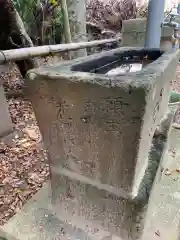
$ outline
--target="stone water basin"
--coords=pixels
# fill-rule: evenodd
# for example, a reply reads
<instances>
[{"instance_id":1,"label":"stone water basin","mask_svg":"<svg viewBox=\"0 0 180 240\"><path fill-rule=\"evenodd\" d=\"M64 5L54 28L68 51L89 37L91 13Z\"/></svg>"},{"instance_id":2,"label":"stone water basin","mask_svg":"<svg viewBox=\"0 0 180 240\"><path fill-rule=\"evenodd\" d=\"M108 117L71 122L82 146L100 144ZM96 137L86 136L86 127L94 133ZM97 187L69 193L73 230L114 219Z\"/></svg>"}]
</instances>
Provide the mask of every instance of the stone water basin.
<instances>
[{"instance_id":1,"label":"stone water basin","mask_svg":"<svg viewBox=\"0 0 180 240\"><path fill-rule=\"evenodd\" d=\"M134 240L141 239L147 208L147 204L152 184L156 175L161 157L166 155L166 137L160 147L158 135L155 139L155 132L168 108L168 102L171 82L175 76L176 68L179 58L179 52L163 52L152 49L128 48L120 48L108 52L104 52L47 67L29 70L26 81L26 93L32 104L48 155L51 174L52 204L55 211L59 210L61 217L63 211L67 211L71 219L75 216L75 221L90 222L96 226L102 227L126 240ZM125 64L131 71L119 71L121 75L107 76L108 72L118 68Z\"/></svg>"},{"instance_id":2,"label":"stone water basin","mask_svg":"<svg viewBox=\"0 0 180 240\"><path fill-rule=\"evenodd\" d=\"M27 95L31 100L41 132L43 136L44 142L49 152L50 165L55 169L62 168L75 173L82 175L88 179L94 180L95 184L105 184L131 198L139 195L146 176L145 172L149 164L148 158L156 128L167 109L171 82L175 75L175 70L177 65L179 52L163 52L157 49L127 48L121 48L69 61L52 66L32 70L28 73L27 86ZM120 73L123 76L107 76L108 72L123 65L128 65L132 66L130 72ZM152 172L151 176L152 180L156 173ZM132 72L133 68L138 71Z\"/></svg>"}]
</instances>

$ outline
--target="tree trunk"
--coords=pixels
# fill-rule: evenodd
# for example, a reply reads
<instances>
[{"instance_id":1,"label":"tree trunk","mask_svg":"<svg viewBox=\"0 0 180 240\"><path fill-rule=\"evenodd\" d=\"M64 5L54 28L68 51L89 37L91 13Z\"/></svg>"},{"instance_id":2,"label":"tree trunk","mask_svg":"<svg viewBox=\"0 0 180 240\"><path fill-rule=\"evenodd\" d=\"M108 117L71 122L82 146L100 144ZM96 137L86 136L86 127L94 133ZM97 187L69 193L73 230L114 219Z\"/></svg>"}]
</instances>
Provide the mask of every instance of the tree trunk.
<instances>
[{"instance_id":1,"label":"tree trunk","mask_svg":"<svg viewBox=\"0 0 180 240\"><path fill-rule=\"evenodd\" d=\"M78 42L82 41L83 42L87 41L86 30L86 0L65 0L67 1L67 5L68 11L69 21L71 33L71 38L72 42ZM82 49L70 54L74 58L85 56L87 55L86 49Z\"/></svg>"},{"instance_id":2,"label":"tree trunk","mask_svg":"<svg viewBox=\"0 0 180 240\"><path fill-rule=\"evenodd\" d=\"M71 39L71 32L69 22L69 18L68 13L67 4L66 0L61 0L61 5L63 18L64 28L64 36L66 43L70 43L72 42Z\"/></svg>"},{"instance_id":3,"label":"tree trunk","mask_svg":"<svg viewBox=\"0 0 180 240\"><path fill-rule=\"evenodd\" d=\"M0 50L4 50L21 48L26 47L31 47L34 45L33 44L25 29L24 25L21 18L15 8L11 0L0 0L0 33L1 31L0 40ZM25 60L17 61L16 63L19 68L22 75L24 77L27 71L28 70L34 68L38 66L37 61L33 59L29 59Z\"/></svg>"}]
</instances>

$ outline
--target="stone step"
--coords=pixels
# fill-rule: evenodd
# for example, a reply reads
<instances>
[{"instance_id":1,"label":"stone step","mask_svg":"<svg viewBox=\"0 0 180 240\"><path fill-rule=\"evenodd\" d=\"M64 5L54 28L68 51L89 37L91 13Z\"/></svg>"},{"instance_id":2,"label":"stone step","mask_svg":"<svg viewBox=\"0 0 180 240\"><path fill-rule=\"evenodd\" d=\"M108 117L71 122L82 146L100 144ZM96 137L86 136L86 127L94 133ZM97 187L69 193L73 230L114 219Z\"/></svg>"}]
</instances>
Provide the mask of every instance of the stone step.
<instances>
[{"instance_id":1,"label":"stone step","mask_svg":"<svg viewBox=\"0 0 180 240\"><path fill-rule=\"evenodd\" d=\"M50 185L48 182L24 207L21 212L17 214L5 225L0 229L0 236L5 238L0 239L1 240L55 240L61 239L62 240L122 240L118 237L112 236L109 232L101 230L96 227L96 230L89 232L74 225L70 223L71 217L70 215L65 216L61 216L61 214L57 214L52 211L51 200L51 196Z\"/></svg>"}]
</instances>

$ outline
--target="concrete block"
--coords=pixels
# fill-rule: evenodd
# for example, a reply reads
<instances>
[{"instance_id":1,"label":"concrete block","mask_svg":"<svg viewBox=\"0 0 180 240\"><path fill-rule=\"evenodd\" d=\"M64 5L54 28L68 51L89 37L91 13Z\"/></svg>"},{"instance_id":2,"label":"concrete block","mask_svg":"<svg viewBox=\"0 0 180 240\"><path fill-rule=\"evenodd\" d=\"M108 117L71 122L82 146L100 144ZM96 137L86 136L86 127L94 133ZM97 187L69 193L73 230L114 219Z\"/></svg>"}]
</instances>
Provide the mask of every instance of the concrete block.
<instances>
[{"instance_id":1,"label":"concrete block","mask_svg":"<svg viewBox=\"0 0 180 240\"><path fill-rule=\"evenodd\" d=\"M144 19L132 19L128 20L124 20L122 26L122 45L125 46L129 46L140 47L144 46L145 40L146 24L146 20Z\"/></svg>"},{"instance_id":2,"label":"concrete block","mask_svg":"<svg viewBox=\"0 0 180 240\"><path fill-rule=\"evenodd\" d=\"M146 30L146 19L132 19L128 20L124 20L123 22L122 31L122 45L125 46L129 46L140 47L144 46L145 42ZM161 39L161 49L164 50L168 50L172 48L172 43L173 29L174 28L165 26L162 28Z\"/></svg>"}]
</instances>

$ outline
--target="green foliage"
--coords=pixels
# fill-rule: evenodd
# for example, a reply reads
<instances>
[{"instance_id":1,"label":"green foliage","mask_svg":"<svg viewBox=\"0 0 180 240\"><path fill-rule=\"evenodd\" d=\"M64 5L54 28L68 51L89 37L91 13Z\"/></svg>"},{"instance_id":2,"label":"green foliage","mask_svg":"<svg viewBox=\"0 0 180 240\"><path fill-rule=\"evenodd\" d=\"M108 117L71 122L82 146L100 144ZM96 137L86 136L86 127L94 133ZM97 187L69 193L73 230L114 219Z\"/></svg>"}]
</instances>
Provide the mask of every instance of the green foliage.
<instances>
[{"instance_id":1,"label":"green foliage","mask_svg":"<svg viewBox=\"0 0 180 240\"><path fill-rule=\"evenodd\" d=\"M13 0L13 3L16 9L20 15L24 23L27 30L28 30L29 26L29 23L33 21L34 20L34 16L33 12L34 8L35 10L36 4L35 0Z\"/></svg>"},{"instance_id":2,"label":"green foliage","mask_svg":"<svg viewBox=\"0 0 180 240\"><path fill-rule=\"evenodd\" d=\"M60 43L63 28L62 21L61 7L59 5L42 0L12 0L15 7L22 19L24 23L26 29L31 38L35 41L35 45L37 42L34 40L40 39L41 44L49 44ZM38 3L40 3L41 7L41 11L42 12L38 13ZM51 10L52 11L46 11L46 10L49 6ZM42 14L40 18L39 19L38 14ZM41 22L42 19L42 24ZM56 32L59 31L61 32Z\"/></svg>"},{"instance_id":3,"label":"green foliage","mask_svg":"<svg viewBox=\"0 0 180 240\"><path fill-rule=\"evenodd\" d=\"M169 102L171 103L180 102L180 94L174 91L173 90L170 94L170 97Z\"/></svg>"}]
</instances>

